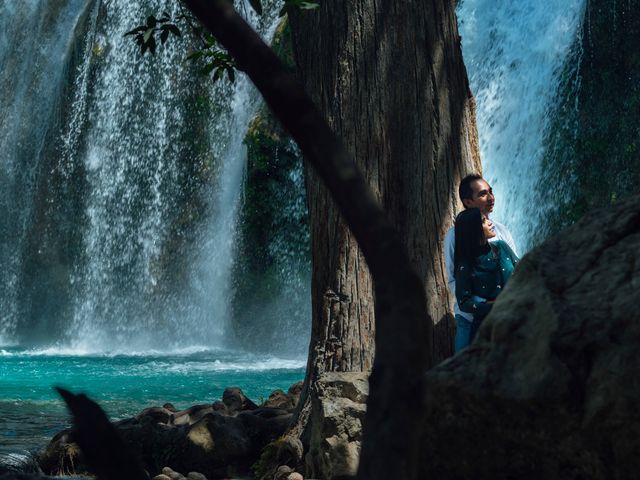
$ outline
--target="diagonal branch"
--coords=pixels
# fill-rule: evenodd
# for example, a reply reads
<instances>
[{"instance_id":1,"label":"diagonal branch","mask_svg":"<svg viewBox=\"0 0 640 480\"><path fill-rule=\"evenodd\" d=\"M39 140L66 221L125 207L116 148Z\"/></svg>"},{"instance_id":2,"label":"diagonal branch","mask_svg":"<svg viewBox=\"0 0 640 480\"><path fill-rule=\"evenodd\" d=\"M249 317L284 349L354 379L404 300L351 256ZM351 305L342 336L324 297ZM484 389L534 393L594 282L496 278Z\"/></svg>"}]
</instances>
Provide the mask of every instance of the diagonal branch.
<instances>
[{"instance_id":1,"label":"diagonal branch","mask_svg":"<svg viewBox=\"0 0 640 480\"><path fill-rule=\"evenodd\" d=\"M365 422L359 477L366 480L397 478L410 479L414 477L420 421L423 375L429 367L432 325L426 309L427 303L423 282L413 270L405 247L366 183L351 157L293 75L284 67L273 52L235 10L229 0L185 0L186 4L234 58L241 69L247 73L273 112L299 145L305 157L317 171L331 193L359 244L368 264L375 285L376 315L376 354L370 381L370 394Z\"/></svg>"}]
</instances>

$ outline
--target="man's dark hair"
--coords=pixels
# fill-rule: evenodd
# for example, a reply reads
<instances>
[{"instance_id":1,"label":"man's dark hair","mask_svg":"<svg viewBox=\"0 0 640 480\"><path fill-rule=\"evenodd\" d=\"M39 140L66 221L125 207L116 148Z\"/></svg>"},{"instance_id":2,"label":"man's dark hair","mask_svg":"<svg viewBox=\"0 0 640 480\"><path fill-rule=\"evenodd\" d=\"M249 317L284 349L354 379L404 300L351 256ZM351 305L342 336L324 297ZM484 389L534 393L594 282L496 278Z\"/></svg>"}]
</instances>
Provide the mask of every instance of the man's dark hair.
<instances>
[{"instance_id":1,"label":"man's dark hair","mask_svg":"<svg viewBox=\"0 0 640 480\"><path fill-rule=\"evenodd\" d=\"M473 195L473 190L471 187L471 183L477 180L481 180L483 177L477 174L470 174L462 179L459 186L459 196L464 205L463 199L472 199Z\"/></svg>"}]
</instances>

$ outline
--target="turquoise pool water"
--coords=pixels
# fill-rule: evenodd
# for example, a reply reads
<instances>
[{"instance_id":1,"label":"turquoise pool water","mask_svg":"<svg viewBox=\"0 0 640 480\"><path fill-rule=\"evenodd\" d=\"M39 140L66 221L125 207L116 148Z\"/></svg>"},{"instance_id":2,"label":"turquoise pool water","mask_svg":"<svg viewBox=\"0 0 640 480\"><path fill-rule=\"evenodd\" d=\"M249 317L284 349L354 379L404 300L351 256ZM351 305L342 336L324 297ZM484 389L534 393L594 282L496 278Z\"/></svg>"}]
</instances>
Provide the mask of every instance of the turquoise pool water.
<instances>
[{"instance_id":1,"label":"turquoise pool water","mask_svg":"<svg viewBox=\"0 0 640 480\"><path fill-rule=\"evenodd\" d=\"M122 354L78 354L55 349L39 350L27 350L16 347L1 347L0 352L0 461L8 456L23 455L43 448L56 432L68 426L68 415L61 400L53 390L52 386L62 386L74 392L84 392L99 403L114 420L134 415L144 408L170 402L180 410L195 404L211 403L219 399L225 387L238 386L257 404L277 388L285 390L292 384L304 378L304 359L285 359L226 350L189 349L171 353L150 352Z\"/></svg>"}]
</instances>

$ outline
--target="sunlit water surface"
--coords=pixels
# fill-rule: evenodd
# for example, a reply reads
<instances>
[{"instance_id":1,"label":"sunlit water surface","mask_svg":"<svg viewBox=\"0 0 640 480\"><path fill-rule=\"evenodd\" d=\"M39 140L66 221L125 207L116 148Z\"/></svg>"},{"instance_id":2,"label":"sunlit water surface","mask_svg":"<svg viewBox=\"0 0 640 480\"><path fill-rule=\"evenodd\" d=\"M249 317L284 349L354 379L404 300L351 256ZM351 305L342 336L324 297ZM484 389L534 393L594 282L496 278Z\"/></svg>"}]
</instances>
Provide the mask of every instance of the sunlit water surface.
<instances>
[{"instance_id":1,"label":"sunlit water surface","mask_svg":"<svg viewBox=\"0 0 640 480\"><path fill-rule=\"evenodd\" d=\"M224 388L231 386L240 386L247 396L258 403L276 389L285 389L304 377L304 360L288 359L254 355L244 352L195 348L171 353L154 352L119 354L80 354L76 352L52 349L46 350L27 350L16 347L0 347L0 461L16 454L23 455L43 448L54 434L69 425L69 417L62 402L53 389L54 385L65 387L74 392L84 392L100 403L112 419L120 419L137 414L144 408L171 402L179 410L195 404L211 403L220 399Z\"/></svg>"}]
</instances>

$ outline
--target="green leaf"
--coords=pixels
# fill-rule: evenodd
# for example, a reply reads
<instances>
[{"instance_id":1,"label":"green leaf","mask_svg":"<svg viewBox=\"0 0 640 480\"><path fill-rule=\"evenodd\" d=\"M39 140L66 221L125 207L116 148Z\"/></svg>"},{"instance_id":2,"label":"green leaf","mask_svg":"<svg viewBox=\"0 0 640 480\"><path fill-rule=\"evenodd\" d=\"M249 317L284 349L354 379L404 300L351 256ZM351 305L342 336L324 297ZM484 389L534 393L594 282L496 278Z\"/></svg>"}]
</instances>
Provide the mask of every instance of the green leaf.
<instances>
[{"instance_id":1,"label":"green leaf","mask_svg":"<svg viewBox=\"0 0 640 480\"><path fill-rule=\"evenodd\" d=\"M169 34L169 30L163 28L160 37L161 43L164 45L166 42L168 38Z\"/></svg>"},{"instance_id":2,"label":"green leaf","mask_svg":"<svg viewBox=\"0 0 640 480\"><path fill-rule=\"evenodd\" d=\"M222 68L218 68L215 72L213 78L213 80L214 82L222 78L222 76L224 72Z\"/></svg>"},{"instance_id":3,"label":"green leaf","mask_svg":"<svg viewBox=\"0 0 640 480\"><path fill-rule=\"evenodd\" d=\"M216 64L214 63L209 63L211 64L207 64L204 68L201 69L201 73L204 75L208 75L209 74L216 68Z\"/></svg>"},{"instance_id":4,"label":"green leaf","mask_svg":"<svg viewBox=\"0 0 640 480\"><path fill-rule=\"evenodd\" d=\"M152 36L154 32L154 28L148 28L145 32L143 37L144 43L147 43Z\"/></svg>"},{"instance_id":5,"label":"green leaf","mask_svg":"<svg viewBox=\"0 0 640 480\"><path fill-rule=\"evenodd\" d=\"M258 15L262 15L262 9L261 0L249 0L249 2L251 6Z\"/></svg>"},{"instance_id":6,"label":"green leaf","mask_svg":"<svg viewBox=\"0 0 640 480\"><path fill-rule=\"evenodd\" d=\"M155 54L156 48L156 42L154 37L151 37L150 41L148 42L149 50L151 54Z\"/></svg>"},{"instance_id":7,"label":"green leaf","mask_svg":"<svg viewBox=\"0 0 640 480\"><path fill-rule=\"evenodd\" d=\"M165 26L175 35L179 37L181 37L181 32L179 28L174 24L169 24Z\"/></svg>"},{"instance_id":8,"label":"green leaf","mask_svg":"<svg viewBox=\"0 0 640 480\"><path fill-rule=\"evenodd\" d=\"M285 0L284 5L279 14L281 17L285 14L288 8L298 8L302 10L309 10L314 9L319 7L319 3L311 1L299 0Z\"/></svg>"},{"instance_id":9,"label":"green leaf","mask_svg":"<svg viewBox=\"0 0 640 480\"><path fill-rule=\"evenodd\" d=\"M153 28L156 26L157 22L155 16L151 15L147 17L147 24L148 28Z\"/></svg>"},{"instance_id":10,"label":"green leaf","mask_svg":"<svg viewBox=\"0 0 640 480\"><path fill-rule=\"evenodd\" d=\"M146 26L139 26L125 33L123 36L127 36L134 35L145 30L146 30Z\"/></svg>"},{"instance_id":11,"label":"green leaf","mask_svg":"<svg viewBox=\"0 0 640 480\"><path fill-rule=\"evenodd\" d=\"M206 31L204 33L204 38L207 45L210 46L216 45L216 40L210 32Z\"/></svg>"},{"instance_id":12,"label":"green leaf","mask_svg":"<svg viewBox=\"0 0 640 480\"><path fill-rule=\"evenodd\" d=\"M195 51L187 56L186 59L187 60L196 60L200 58L204 55L204 52L200 51Z\"/></svg>"}]
</instances>

